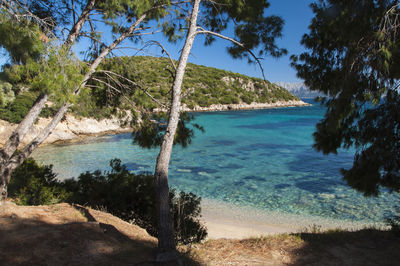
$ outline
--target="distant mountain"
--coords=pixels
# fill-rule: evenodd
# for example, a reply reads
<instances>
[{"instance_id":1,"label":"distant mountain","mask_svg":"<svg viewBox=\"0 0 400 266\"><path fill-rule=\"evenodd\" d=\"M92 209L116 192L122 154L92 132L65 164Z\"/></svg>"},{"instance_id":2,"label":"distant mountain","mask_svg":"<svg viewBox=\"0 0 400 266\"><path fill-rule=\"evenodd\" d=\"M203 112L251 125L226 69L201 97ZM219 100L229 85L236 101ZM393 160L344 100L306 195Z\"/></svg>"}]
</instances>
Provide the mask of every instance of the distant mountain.
<instances>
[{"instance_id":1,"label":"distant mountain","mask_svg":"<svg viewBox=\"0 0 400 266\"><path fill-rule=\"evenodd\" d=\"M300 98L314 98L320 96L324 96L324 94L319 92L313 91L312 91L301 82L278 82L274 84L276 84L284 88L294 95Z\"/></svg>"}]
</instances>

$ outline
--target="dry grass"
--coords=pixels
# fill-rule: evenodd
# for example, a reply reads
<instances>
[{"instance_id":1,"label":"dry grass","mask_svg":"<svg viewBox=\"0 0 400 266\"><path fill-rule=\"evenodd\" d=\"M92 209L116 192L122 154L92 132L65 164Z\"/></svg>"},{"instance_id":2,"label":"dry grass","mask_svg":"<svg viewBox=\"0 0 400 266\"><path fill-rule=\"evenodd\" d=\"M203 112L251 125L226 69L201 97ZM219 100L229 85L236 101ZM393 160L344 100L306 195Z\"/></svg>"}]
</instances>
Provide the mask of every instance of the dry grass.
<instances>
[{"instance_id":1,"label":"dry grass","mask_svg":"<svg viewBox=\"0 0 400 266\"><path fill-rule=\"evenodd\" d=\"M187 252L192 259L203 265L278 265L289 264L293 262L293 252L304 244L302 239L294 235L281 234L283 235L270 236L258 238L254 238L239 240L222 239L214 240L210 240L200 244L189 247L181 247L181 252Z\"/></svg>"},{"instance_id":2,"label":"dry grass","mask_svg":"<svg viewBox=\"0 0 400 266\"><path fill-rule=\"evenodd\" d=\"M294 234L285 234L240 240L223 239L206 241L202 244L194 245L191 247L181 247L181 252L186 252L188 257L201 265L399 265L400 257L400 238L392 232L369 228L353 232L339 229L324 231L314 227L305 232Z\"/></svg>"}]
</instances>

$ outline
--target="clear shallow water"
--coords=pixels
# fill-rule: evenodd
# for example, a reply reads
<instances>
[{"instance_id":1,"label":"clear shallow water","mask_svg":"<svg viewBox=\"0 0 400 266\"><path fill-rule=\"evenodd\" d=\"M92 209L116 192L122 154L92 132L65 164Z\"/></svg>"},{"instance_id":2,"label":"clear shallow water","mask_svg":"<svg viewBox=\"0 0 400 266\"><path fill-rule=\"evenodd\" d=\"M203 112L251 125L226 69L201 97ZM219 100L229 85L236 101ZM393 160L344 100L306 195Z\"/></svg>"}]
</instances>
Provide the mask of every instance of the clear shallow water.
<instances>
[{"instance_id":1,"label":"clear shallow water","mask_svg":"<svg viewBox=\"0 0 400 266\"><path fill-rule=\"evenodd\" d=\"M189 148L174 147L169 174L170 185L180 190L194 193L204 198L222 201L267 211L343 221L350 221L370 223L381 222L390 215L399 200L399 196L383 191L379 198L366 198L359 193L349 188L341 178L339 169L351 167L353 155L351 151L342 151L337 155L325 156L313 150L311 146L313 142L312 133L318 120L323 116L324 109L315 105L310 107L283 108L262 110L203 113L196 114L196 122L202 125L206 130L204 134L197 132L196 136ZM78 144L64 145L52 145L40 148L33 155L35 159L46 164L52 164L60 179L78 176L80 172L109 169L109 159L118 157L134 172L148 171L153 173L158 149L146 150L132 144L131 134L123 134L90 139Z\"/></svg>"}]
</instances>

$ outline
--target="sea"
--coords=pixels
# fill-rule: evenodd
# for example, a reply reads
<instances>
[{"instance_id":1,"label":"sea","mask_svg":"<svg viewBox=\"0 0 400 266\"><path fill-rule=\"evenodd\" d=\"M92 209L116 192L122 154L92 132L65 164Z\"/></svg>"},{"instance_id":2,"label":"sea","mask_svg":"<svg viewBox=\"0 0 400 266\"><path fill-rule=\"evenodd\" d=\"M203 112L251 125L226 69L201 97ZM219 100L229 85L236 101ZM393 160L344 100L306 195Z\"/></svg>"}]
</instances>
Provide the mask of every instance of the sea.
<instances>
[{"instance_id":1,"label":"sea","mask_svg":"<svg viewBox=\"0 0 400 266\"><path fill-rule=\"evenodd\" d=\"M255 110L194 113L194 122L204 127L205 132L196 131L191 144L185 148L174 146L169 171L169 185L179 191L192 192L206 200L254 210L261 213L273 212L275 216L310 217L309 221L328 220L340 224L345 222L362 224L366 226L383 224L386 219L393 216L400 202L400 197L383 188L378 197L366 197L348 186L340 174L340 169L349 169L352 165L355 149L339 150L337 154L324 155L313 149L313 134L316 124L324 116L325 108L311 101L308 107L290 107ZM110 169L109 164L110 159L118 158L134 173L154 172L158 149L144 149L133 143L131 133L90 138L78 143L57 145L48 145L37 149L32 156L42 164L51 164L59 179L78 177L80 173L98 170L105 171Z\"/></svg>"}]
</instances>

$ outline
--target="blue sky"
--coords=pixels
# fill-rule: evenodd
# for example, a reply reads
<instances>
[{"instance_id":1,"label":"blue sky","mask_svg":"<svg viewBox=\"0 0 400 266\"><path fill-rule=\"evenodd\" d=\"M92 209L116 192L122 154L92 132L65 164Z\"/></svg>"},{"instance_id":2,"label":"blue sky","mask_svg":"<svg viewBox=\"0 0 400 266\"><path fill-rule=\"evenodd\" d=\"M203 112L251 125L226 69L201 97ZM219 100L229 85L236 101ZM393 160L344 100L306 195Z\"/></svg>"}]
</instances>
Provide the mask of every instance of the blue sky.
<instances>
[{"instance_id":1,"label":"blue sky","mask_svg":"<svg viewBox=\"0 0 400 266\"><path fill-rule=\"evenodd\" d=\"M274 82L282 81L293 82L302 81L296 75L295 70L290 65L290 55L295 54L299 54L305 50L300 44L301 37L308 31L308 26L312 18L313 14L309 6L314 1L310 0L269 0L271 6L266 11L268 15L277 15L282 17L285 21L285 25L283 31L283 38L278 40L279 46L288 49L288 55L277 59L269 57L266 57L262 62L265 74L267 80ZM230 42L223 40L219 40L210 46L205 47L201 39L197 37L189 61L193 63L209 66L232 71L255 77L262 77L260 69L255 65L249 65L246 60L232 59L227 53L226 48ZM179 56L179 52L183 45L183 40L173 45L168 43L160 38L167 49L173 56L176 60ZM152 49L153 55L159 55L159 49Z\"/></svg>"},{"instance_id":2,"label":"blue sky","mask_svg":"<svg viewBox=\"0 0 400 266\"><path fill-rule=\"evenodd\" d=\"M269 0L271 6L266 11L267 15L276 15L280 16L284 19L285 23L283 30L283 38L278 40L278 46L288 49L288 55L282 57L277 59L275 58L267 57L261 62L264 70L266 79L273 82L283 81L292 82L302 81L296 77L296 73L294 69L290 67L290 55L295 54L299 54L305 50L300 44L300 40L304 33L308 32L307 28L312 18L312 12L309 6L314 0ZM193 63L228 70L255 77L262 77L259 67L253 64L249 65L246 58L245 60L232 59L228 54L226 48L230 43L225 40L218 40L210 46L204 46L202 39L198 37L195 41L189 61ZM175 44L168 43L160 34L156 39L163 44L174 59L179 59L179 52L183 46L184 40L179 41ZM150 55L156 56L160 56L160 48L155 48L149 49ZM88 42L81 42L74 50L84 50ZM0 55L0 66L8 59ZM125 53L132 56L135 52L131 50L126 50Z\"/></svg>"},{"instance_id":3,"label":"blue sky","mask_svg":"<svg viewBox=\"0 0 400 266\"><path fill-rule=\"evenodd\" d=\"M291 82L302 81L296 75L296 71L291 67L289 58L291 54L299 54L305 50L300 44L301 37L308 31L308 26L312 18L313 14L309 6L314 1L308 0L269 0L271 6L267 10L267 14L276 15L280 16L284 19L285 23L283 30L283 38L278 40L279 46L288 49L288 55L277 59L269 57L266 57L262 62L265 74L267 80L274 82L283 81ZM218 41L218 43L209 47L203 47L201 42L197 40L193 53L196 58L192 57L189 60L194 63L215 67L241 73L247 75L257 77L262 77L261 72L257 66L248 64L246 60L235 60L230 57L226 51L225 46L229 44L225 41Z\"/></svg>"}]
</instances>

